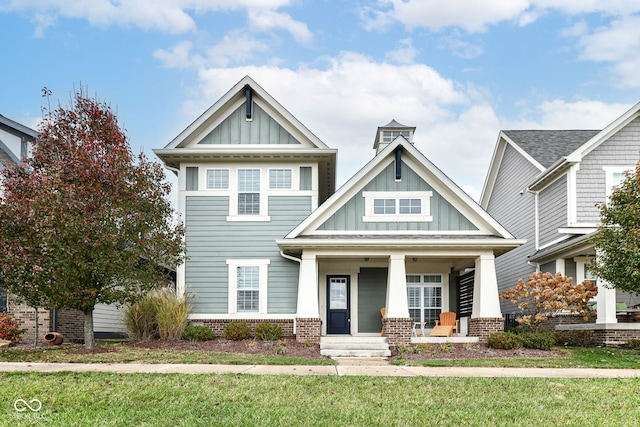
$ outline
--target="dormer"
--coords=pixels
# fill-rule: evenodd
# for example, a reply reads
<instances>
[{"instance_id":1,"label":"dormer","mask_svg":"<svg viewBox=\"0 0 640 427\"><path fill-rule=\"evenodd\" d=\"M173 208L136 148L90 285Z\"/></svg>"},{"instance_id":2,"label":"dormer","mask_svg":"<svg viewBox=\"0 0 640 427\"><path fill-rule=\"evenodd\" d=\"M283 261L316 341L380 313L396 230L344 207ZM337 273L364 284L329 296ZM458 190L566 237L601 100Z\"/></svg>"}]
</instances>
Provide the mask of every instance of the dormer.
<instances>
[{"instance_id":1,"label":"dormer","mask_svg":"<svg viewBox=\"0 0 640 427\"><path fill-rule=\"evenodd\" d=\"M415 132L415 127L406 126L399 123L395 120L393 120L384 126L378 127L373 147L376 151L376 155L397 138L401 136L410 143L413 144L413 135Z\"/></svg>"}]
</instances>

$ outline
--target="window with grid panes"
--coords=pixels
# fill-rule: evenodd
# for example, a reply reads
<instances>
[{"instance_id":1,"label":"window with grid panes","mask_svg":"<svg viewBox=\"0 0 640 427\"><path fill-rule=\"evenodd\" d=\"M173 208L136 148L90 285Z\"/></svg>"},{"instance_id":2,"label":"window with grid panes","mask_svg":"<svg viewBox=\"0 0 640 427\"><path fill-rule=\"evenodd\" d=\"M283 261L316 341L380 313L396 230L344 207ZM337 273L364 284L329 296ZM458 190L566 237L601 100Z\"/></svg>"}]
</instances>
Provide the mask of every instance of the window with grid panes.
<instances>
[{"instance_id":1,"label":"window with grid panes","mask_svg":"<svg viewBox=\"0 0 640 427\"><path fill-rule=\"evenodd\" d=\"M269 189L292 189L292 169L269 169Z\"/></svg>"},{"instance_id":2,"label":"window with grid panes","mask_svg":"<svg viewBox=\"0 0 640 427\"><path fill-rule=\"evenodd\" d=\"M409 311L410 316L414 322L426 322L425 327L432 328L435 326L435 320L439 320L439 316L442 311L442 294L443 290L442 281L442 275L436 274L416 274L416 275L406 275L407 287L407 292Z\"/></svg>"},{"instance_id":3,"label":"window with grid panes","mask_svg":"<svg viewBox=\"0 0 640 427\"><path fill-rule=\"evenodd\" d=\"M206 172L206 189L229 189L229 169L208 169Z\"/></svg>"},{"instance_id":4,"label":"window with grid panes","mask_svg":"<svg viewBox=\"0 0 640 427\"><path fill-rule=\"evenodd\" d=\"M259 301L260 279L260 270L259 266L237 266L237 312L259 312Z\"/></svg>"},{"instance_id":5,"label":"window with grid panes","mask_svg":"<svg viewBox=\"0 0 640 427\"><path fill-rule=\"evenodd\" d=\"M260 169L238 169L238 215L260 215Z\"/></svg>"}]
</instances>

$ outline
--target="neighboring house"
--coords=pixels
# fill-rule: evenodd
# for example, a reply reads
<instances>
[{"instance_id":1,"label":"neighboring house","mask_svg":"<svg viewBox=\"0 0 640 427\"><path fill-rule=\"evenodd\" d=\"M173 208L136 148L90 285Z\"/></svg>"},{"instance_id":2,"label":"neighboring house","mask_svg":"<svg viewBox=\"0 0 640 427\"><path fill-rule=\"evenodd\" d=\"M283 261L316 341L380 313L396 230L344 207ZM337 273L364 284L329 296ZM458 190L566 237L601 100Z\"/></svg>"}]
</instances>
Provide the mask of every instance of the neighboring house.
<instances>
[{"instance_id":1,"label":"neighboring house","mask_svg":"<svg viewBox=\"0 0 640 427\"><path fill-rule=\"evenodd\" d=\"M24 160L30 153L30 149L37 136L36 131L0 115L0 171L7 164L17 164ZM62 333L66 341L83 340L83 319L81 311L66 309L55 310L38 310L38 328L41 335L49 331L57 331ZM33 341L35 337L35 310L24 304L18 304L13 295L7 295L0 282L0 312L6 311L13 316L22 328L28 330L23 337L23 341ZM94 313L94 328L97 337L112 336L125 336L126 334L121 314L115 305L97 304ZM0 184L0 196L3 188Z\"/></svg>"},{"instance_id":2,"label":"neighboring house","mask_svg":"<svg viewBox=\"0 0 640 427\"><path fill-rule=\"evenodd\" d=\"M596 334L603 342L638 336L638 330L630 331L632 325L619 325L616 315L616 302L621 309L639 303L638 299L626 293L609 289L588 271L587 265L597 255L589 239L596 230L600 220L597 204L606 202L613 186L619 184L624 177L624 171L634 169L640 157L640 105L639 103L602 130L506 130L500 132L480 201L481 206L518 238L527 240L526 244L498 258L496 264L499 287L501 291L515 286L518 279L526 279L534 271L559 272L571 277L578 283L586 279L598 282L599 293L595 300L597 304ZM516 309L507 302L503 302L503 311ZM625 320L624 312L619 313L620 320ZM620 334L620 328L629 331Z\"/></svg>"},{"instance_id":3,"label":"neighboring house","mask_svg":"<svg viewBox=\"0 0 640 427\"><path fill-rule=\"evenodd\" d=\"M334 191L336 150L330 149L249 77L244 78L169 144L155 152L178 177L178 206L186 225L187 261L177 271L178 289L194 296L191 320L208 326L218 332L230 321L246 321L253 325L265 321L280 324L288 335L294 334L299 341L317 342L328 336L379 336L382 328L389 343L410 342L412 322L426 322L429 329L442 311L456 311L463 319L462 332L482 339L503 328L494 264L495 257L521 245L525 241L517 240L413 146L414 128L394 122L378 128L374 142L375 156L338 191ZM386 307L386 317L381 319L382 307Z\"/></svg>"}]
</instances>

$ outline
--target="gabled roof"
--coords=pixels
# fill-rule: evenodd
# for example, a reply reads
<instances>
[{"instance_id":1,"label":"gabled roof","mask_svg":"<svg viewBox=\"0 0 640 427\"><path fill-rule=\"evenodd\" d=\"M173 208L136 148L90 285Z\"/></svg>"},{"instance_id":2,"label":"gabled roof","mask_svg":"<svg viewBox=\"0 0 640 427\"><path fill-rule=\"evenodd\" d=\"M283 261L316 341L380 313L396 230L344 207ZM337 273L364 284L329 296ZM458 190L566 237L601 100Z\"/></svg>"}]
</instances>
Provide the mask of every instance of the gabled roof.
<instances>
[{"instance_id":1,"label":"gabled roof","mask_svg":"<svg viewBox=\"0 0 640 427\"><path fill-rule=\"evenodd\" d=\"M31 141L35 140L37 136L37 132L30 128L12 120L0 114L0 129L1 129L17 137ZM5 163L8 161L14 163L20 163L20 153L16 153L8 147L2 139L0 139L0 163Z\"/></svg>"},{"instance_id":2,"label":"gabled roof","mask_svg":"<svg viewBox=\"0 0 640 427\"><path fill-rule=\"evenodd\" d=\"M538 162L546 168L550 167L554 163L560 158L568 155L587 141L599 132L599 130L504 130L502 132Z\"/></svg>"},{"instance_id":3,"label":"gabled roof","mask_svg":"<svg viewBox=\"0 0 640 427\"><path fill-rule=\"evenodd\" d=\"M179 168L181 162L224 161L267 161L271 159L298 161L302 159L306 161L318 161L322 197L326 197L334 191L335 185L337 150L328 147L250 77L245 76L225 94L184 130L162 149L152 150L174 172ZM239 109L244 104L258 106L263 115L271 120L295 141L295 144L256 144L252 143L238 144L209 144L199 143L219 127L222 123ZM249 88L250 98L246 97ZM247 123L253 120L247 117Z\"/></svg>"},{"instance_id":4,"label":"gabled roof","mask_svg":"<svg viewBox=\"0 0 640 427\"><path fill-rule=\"evenodd\" d=\"M581 161L582 158L634 119L639 116L640 103L638 103L602 130L504 130L500 132L485 181L480 200L481 207L487 208L507 144L511 146L533 165L540 170L540 174L531 181L527 188L534 190L539 189L556 179L558 175L563 174L568 167Z\"/></svg>"},{"instance_id":5,"label":"gabled roof","mask_svg":"<svg viewBox=\"0 0 640 427\"><path fill-rule=\"evenodd\" d=\"M482 247L486 249L495 249L501 247L503 252L521 245L525 242L517 240L485 211L478 204L422 154L419 150L399 136L370 161L331 197L278 243L283 248L296 248L306 245L332 247L338 246L405 247L454 247ZM457 233L401 232L380 234L375 232L361 231L357 233L339 233L329 235L318 233L318 229L326 219L336 212L349 200L356 195L392 161L398 146L402 146L403 163L409 160L431 186L454 207L463 214L478 228L478 232Z\"/></svg>"}]
</instances>

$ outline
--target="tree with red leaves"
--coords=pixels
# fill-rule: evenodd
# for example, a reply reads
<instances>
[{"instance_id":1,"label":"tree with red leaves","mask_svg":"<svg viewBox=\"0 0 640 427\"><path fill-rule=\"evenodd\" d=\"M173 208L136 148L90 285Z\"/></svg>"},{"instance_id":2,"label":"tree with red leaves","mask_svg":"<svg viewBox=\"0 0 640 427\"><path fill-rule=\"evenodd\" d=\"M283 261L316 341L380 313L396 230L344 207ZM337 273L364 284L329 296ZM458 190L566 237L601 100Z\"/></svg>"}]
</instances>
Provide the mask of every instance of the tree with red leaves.
<instances>
[{"instance_id":1,"label":"tree with red leaves","mask_svg":"<svg viewBox=\"0 0 640 427\"><path fill-rule=\"evenodd\" d=\"M170 189L160 165L148 161L144 155L134 156L125 135L110 107L104 103L88 98L80 91L72 100L69 109L59 108L51 112L43 121L30 158L20 165L6 167L2 172L4 194L0 200L0 273L5 288L33 307L78 309L84 313L84 336L86 349L94 346L93 311L96 304L124 303L134 302L149 289L166 284L169 278L164 267L172 267L184 261L183 226L175 222L173 209L168 199Z\"/></svg>"}]
</instances>

